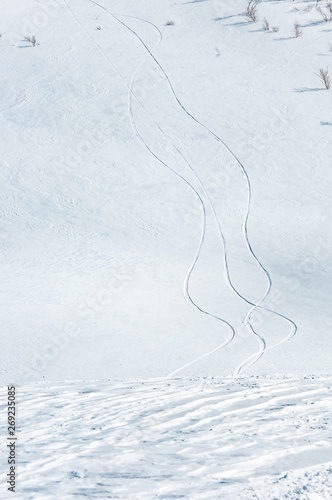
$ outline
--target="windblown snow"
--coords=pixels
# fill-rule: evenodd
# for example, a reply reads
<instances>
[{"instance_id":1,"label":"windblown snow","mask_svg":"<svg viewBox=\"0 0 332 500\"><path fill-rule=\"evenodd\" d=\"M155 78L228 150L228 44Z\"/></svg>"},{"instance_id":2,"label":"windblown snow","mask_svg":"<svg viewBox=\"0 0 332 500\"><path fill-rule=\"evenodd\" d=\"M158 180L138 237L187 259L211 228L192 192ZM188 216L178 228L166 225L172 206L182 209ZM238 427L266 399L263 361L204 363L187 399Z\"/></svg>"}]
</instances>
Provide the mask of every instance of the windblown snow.
<instances>
[{"instance_id":1,"label":"windblown snow","mask_svg":"<svg viewBox=\"0 0 332 500\"><path fill-rule=\"evenodd\" d=\"M218 379L204 378L174 380L73 382L48 384L40 383L25 387L19 392L20 426L20 461L18 481L19 497L26 500L62 498L66 499L81 498L98 499L117 498L125 500L182 499L263 500L287 499L330 500L332 491L331 430L331 377L282 377L276 378ZM12 498L12 493L6 495L2 492L1 499Z\"/></svg>"},{"instance_id":2,"label":"windblown snow","mask_svg":"<svg viewBox=\"0 0 332 500\"><path fill-rule=\"evenodd\" d=\"M20 498L124 498L329 499L331 462L329 402L331 363L331 190L332 124L330 79L332 75L332 13L326 0L263 0L257 3L256 23L246 16L247 0L139 0L0 0L0 81L0 228L1 294L0 383L19 386L20 437Z\"/></svg>"},{"instance_id":3,"label":"windblown snow","mask_svg":"<svg viewBox=\"0 0 332 500\"><path fill-rule=\"evenodd\" d=\"M1 203L3 303L2 381L22 374L24 380L164 376L179 370L182 376L242 373L324 373L329 372L331 268L330 216L331 96L315 74L330 61L330 24L322 21L312 2L263 2L259 7L260 22L248 23L243 2L146 2L95 2L91 0L21 1L11 4L3 1L1 25L2 90L1 95ZM264 16L279 27L279 32L262 30L261 22ZM303 26L300 38L292 35L296 19ZM23 37L36 37L35 46Z\"/></svg>"}]
</instances>

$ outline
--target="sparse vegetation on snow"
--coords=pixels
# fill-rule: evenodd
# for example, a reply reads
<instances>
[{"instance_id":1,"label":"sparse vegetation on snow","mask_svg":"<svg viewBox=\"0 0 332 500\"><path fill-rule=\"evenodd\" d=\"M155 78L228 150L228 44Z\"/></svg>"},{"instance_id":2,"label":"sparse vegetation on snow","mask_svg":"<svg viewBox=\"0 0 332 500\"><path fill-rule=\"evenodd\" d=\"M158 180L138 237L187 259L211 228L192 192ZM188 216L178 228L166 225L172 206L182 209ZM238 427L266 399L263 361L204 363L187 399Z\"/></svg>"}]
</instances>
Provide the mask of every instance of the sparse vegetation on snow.
<instances>
[{"instance_id":1,"label":"sparse vegetation on snow","mask_svg":"<svg viewBox=\"0 0 332 500\"><path fill-rule=\"evenodd\" d=\"M325 68L321 68L319 72L319 77L322 83L325 85L326 89L330 89L331 87L331 79L330 77L328 68L324 69Z\"/></svg>"},{"instance_id":2,"label":"sparse vegetation on snow","mask_svg":"<svg viewBox=\"0 0 332 500\"><path fill-rule=\"evenodd\" d=\"M303 32L300 28L300 26L298 22L296 21L294 24L294 30L295 36L296 38L300 37L303 33Z\"/></svg>"},{"instance_id":3,"label":"sparse vegetation on snow","mask_svg":"<svg viewBox=\"0 0 332 500\"><path fill-rule=\"evenodd\" d=\"M24 39L25 40L30 43L31 43L32 46L35 47L37 43L36 38L35 36L25 36Z\"/></svg>"},{"instance_id":4,"label":"sparse vegetation on snow","mask_svg":"<svg viewBox=\"0 0 332 500\"><path fill-rule=\"evenodd\" d=\"M266 18L265 18L263 22L263 28L265 31L269 31L270 29L270 25Z\"/></svg>"},{"instance_id":5,"label":"sparse vegetation on snow","mask_svg":"<svg viewBox=\"0 0 332 500\"><path fill-rule=\"evenodd\" d=\"M257 8L260 2L260 0L248 0L248 2L246 10L246 14L249 19L253 22L257 22L258 18Z\"/></svg>"}]
</instances>

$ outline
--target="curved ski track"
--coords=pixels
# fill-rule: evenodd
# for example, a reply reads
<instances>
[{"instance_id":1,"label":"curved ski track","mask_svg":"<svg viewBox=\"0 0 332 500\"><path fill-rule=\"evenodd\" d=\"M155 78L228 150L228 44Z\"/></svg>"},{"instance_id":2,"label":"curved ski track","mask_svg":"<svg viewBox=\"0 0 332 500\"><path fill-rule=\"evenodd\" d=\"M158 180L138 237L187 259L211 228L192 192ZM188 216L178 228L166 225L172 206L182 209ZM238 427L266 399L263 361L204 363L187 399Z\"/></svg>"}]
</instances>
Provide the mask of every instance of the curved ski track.
<instances>
[{"instance_id":1,"label":"curved ski track","mask_svg":"<svg viewBox=\"0 0 332 500\"><path fill-rule=\"evenodd\" d=\"M198 261L205 238L206 228L206 208L203 200L199 193L191 183L184 177L179 174L154 153L146 143L140 134L133 116L132 109L132 95L147 114L148 113L144 106L133 91L133 87L136 75L144 62L140 64L133 74L129 87L119 72L114 67L111 61L98 44L95 42L101 51L120 77L129 91L129 114L133 130L138 140L149 153L159 162L173 173L187 185L194 193L197 197L200 203L202 212L202 227L199 245L191 265L185 278L183 290L184 296L188 303L194 307L200 312L226 325L230 331L228 337L224 341L211 351L207 353L179 368L166 377L170 377L176 374L176 373L221 349L230 343L233 339L235 335L235 331L232 325L224 319L209 312L201 308L193 299L189 291L189 285L190 279ZM162 35L159 29L151 22L132 16L124 16L148 23L154 27L160 35L157 43L153 50L158 46L162 39ZM184 157L179 149L172 143L172 145L194 174L197 177L192 167ZM81 26L86 31L74 13L65 0L68 8ZM164 136L169 140L161 127L152 120Z\"/></svg>"},{"instance_id":2,"label":"curved ski track","mask_svg":"<svg viewBox=\"0 0 332 500\"><path fill-rule=\"evenodd\" d=\"M246 245L250 253L264 273L268 281L268 285L265 293L259 302L255 304L248 300L241 294L236 289L232 283L229 271L226 249L226 242L224 237L212 203L210 198L207 194L201 181L195 172L194 173L209 200L219 229L221 239L224 247L225 265L228 283L231 288L238 296L252 307L247 314L244 321L248 329L260 340L261 346L259 351L250 356L239 365L235 373L238 375L257 361L266 351L278 346L294 337L297 331L297 325L289 318L279 313L266 308L261 305L270 292L272 285L272 281L269 273L260 261L253 250L249 239L247 226L250 213L251 201L251 186L248 174L243 164L224 141L206 126L197 119L186 109L177 96L173 86L166 72L154 55L137 33L122 21L114 14L109 11L103 6L92 0L88 1L98 6L110 14L116 20L135 35L162 72L176 101L183 111L192 119L223 145L240 167L246 179L248 191L247 209L243 227L243 231ZM252 314L258 307L286 320L291 323L292 327L288 336L278 343L267 348L265 340L255 331L250 322L250 318ZM156 30L160 33L160 30L154 25ZM146 20L139 19L144 22ZM252 361L248 364L251 359Z\"/></svg>"},{"instance_id":3,"label":"curved ski track","mask_svg":"<svg viewBox=\"0 0 332 500\"><path fill-rule=\"evenodd\" d=\"M248 174L243 164L224 141L187 110L176 95L174 88L167 74L152 52L160 44L162 37L161 32L154 24L149 21L132 16L120 16L133 18L152 25L159 34L159 41L151 51L137 33L115 15L93 0L88 1L102 9L133 34L139 41L162 72L176 101L182 110L195 122L202 127L229 152L240 168L246 179L248 196L246 213L243 225L243 234L248 250L265 275L268 283L267 288L263 296L256 304L250 301L239 292L232 283L228 263L226 242L212 202L197 174L178 148L172 142L173 146L188 166L197 179L210 203L218 229L220 238L224 249L224 255L227 283L234 292L251 307L244 320L247 327L260 342L260 349L255 353L247 358L237 367L235 374L239 375L255 363L266 351L276 347L293 338L297 331L297 326L291 319L284 315L261 305L270 293L272 282L270 274L257 257L251 245L248 234L248 222L251 204L251 186ZM143 63L141 63L134 73L129 89L130 103L129 108L132 125L136 136L147 150L162 164L185 182L195 193L199 198L203 213L203 226L201 240L193 262L186 276L184 288L184 293L186 300L201 312L210 316L228 325L232 329L230 338L211 352L207 353L172 372L169 377L173 376L178 372L227 345L235 336L234 328L226 321L200 308L192 299L189 292L189 283L191 275L197 263L204 240L206 220L206 211L204 202L195 188L183 177L176 172L159 158L148 146L139 133L132 112L132 97L134 97L147 114L146 110L133 91L134 80ZM265 339L255 331L250 321L251 315L258 308L284 319L291 324L291 330L287 337L270 347L266 347ZM65 0L66 5L80 25L101 51L111 65L113 64L103 50L83 26ZM159 125L154 122L163 135L171 142ZM123 81L128 88L120 73L116 70Z\"/></svg>"},{"instance_id":4,"label":"curved ski track","mask_svg":"<svg viewBox=\"0 0 332 500\"><path fill-rule=\"evenodd\" d=\"M231 324L219 317L202 309L191 297L189 289L189 284L191 276L195 268L199 258L204 241L206 230L206 208L203 200L198 192L189 181L175 171L159 158L150 148L144 140L137 127L132 110L133 96L137 99L134 93L133 88L136 76L144 63L143 61L137 68L132 77L129 92L129 113L133 130L135 131L135 135L145 148L151 154L162 164L182 180L194 191L200 202L203 213L203 225L200 243L193 261L187 273L184 283L183 293L187 302L193 306L202 313L211 317L227 325L231 330L228 338L221 344L212 350L187 363L169 374L166 378L170 378L180 371L196 363L202 359L209 356L229 344L233 339L235 335L235 331ZM198 180L206 195L204 187L192 166L180 151L168 137L160 126L154 122L162 134L174 148ZM160 36L158 43L151 51L155 50L162 40L162 35L159 29L150 22L136 17L135 19L151 24L158 32ZM142 103L140 103L146 113L148 114ZM126 17L134 17L132 16L123 16Z\"/></svg>"}]
</instances>

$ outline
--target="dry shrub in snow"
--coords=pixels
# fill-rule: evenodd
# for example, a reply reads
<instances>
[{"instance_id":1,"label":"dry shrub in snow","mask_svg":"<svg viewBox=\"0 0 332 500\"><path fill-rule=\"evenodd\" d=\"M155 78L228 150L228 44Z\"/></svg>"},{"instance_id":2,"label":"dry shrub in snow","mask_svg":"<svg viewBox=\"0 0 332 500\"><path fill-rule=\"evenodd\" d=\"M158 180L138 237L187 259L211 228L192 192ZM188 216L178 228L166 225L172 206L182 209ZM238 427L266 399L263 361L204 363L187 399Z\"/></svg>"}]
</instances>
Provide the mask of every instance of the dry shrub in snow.
<instances>
[{"instance_id":1,"label":"dry shrub in snow","mask_svg":"<svg viewBox=\"0 0 332 500\"><path fill-rule=\"evenodd\" d=\"M318 75L323 84L325 85L326 89L330 89L331 87L331 80L329 74L328 68L325 69L321 68Z\"/></svg>"},{"instance_id":2,"label":"dry shrub in snow","mask_svg":"<svg viewBox=\"0 0 332 500\"><path fill-rule=\"evenodd\" d=\"M260 0L249 0L247 5L246 14L249 19L253 22L257 22L258 19L257 14L257 7L260 2Z\"/></svg>"},{"instance_id":3,"label":"dry shrub in snow","mask_svg":"<svg viewBox=\"0 0 332 500\"><path fill-rule=\"evenodd\" d=\"M317 11L318 11L325 22L332 21L332 5L329 1L326 5L326 10L323 10L319 7L317 7Z\"/></svg>"},{"instance_id":4,"label":"dry shrub in snow","mask_svg":"<svg viewBox=\"0 0 332 500\"><path fill-rule=\"evenodd\" d=\"M36 43L36 39L35 36L29 37L31 36L25 36L24 39L30 43L31 43L33 47L35 47L37 42Z\"/></svg>"},{"instance_id":5,"label":"dry shrub in snow","mask_svg":"<svg viewBox=\"0 0 332 500\"><path fill-rule=\"evenodd\" d=\"M298 22L295 22L294 26L295 36L297 38L302 35L302 29L301 31L300 26Z\"/></svg>"}]
</instances>

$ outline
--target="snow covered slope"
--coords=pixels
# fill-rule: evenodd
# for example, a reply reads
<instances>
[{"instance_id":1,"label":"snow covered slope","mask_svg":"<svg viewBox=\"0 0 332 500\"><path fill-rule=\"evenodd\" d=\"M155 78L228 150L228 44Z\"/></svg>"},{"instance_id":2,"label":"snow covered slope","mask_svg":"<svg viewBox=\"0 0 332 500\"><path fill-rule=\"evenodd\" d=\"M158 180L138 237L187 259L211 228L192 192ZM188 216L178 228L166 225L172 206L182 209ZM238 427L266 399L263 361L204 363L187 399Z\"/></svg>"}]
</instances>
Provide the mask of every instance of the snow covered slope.
<instances>
[{"instance_id":1,"label":"snow covered slope","mask_svg":"<svg viewBox=\"0 0 332 500\"><path fill-rule=\"evenodd\" d=\"M0 199L1 231L1 379L3 383L92 378L188 376L271 373L329 373L331 346L331 134L332 128L331 93L323 87L316 74L331 63L331 22L324 22L311 1L263 1L258 7L258 23L247 22L244 0L203 1L15 0L1 0L0 41L1 74ZM277 31L262 30L264 16ZM299 22L303 35L294 37L294 22ZM37 37L35 46L23 37Z\"/></svg>"},{"instance_id":2,"label":"snow covered slope","mask_svg":"<svg viewBox=\"0 0 332 500\"><path fill-rule=\"evenodd\" d=\"M18 392L20 431L18 436L20 462L17 482L18 498L51 500L56 498L146 500L169 499L276 500L330 500L332 490L330 377L264 378L251 377L238 380L226 377L223 381L214 378L138 381L53 383L51 387L46 383L38 383L26 387ZM6 500L14 496L1 490L1 498Z\"/></svg>"}]
</instances>

